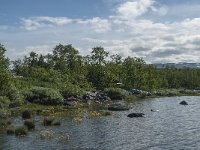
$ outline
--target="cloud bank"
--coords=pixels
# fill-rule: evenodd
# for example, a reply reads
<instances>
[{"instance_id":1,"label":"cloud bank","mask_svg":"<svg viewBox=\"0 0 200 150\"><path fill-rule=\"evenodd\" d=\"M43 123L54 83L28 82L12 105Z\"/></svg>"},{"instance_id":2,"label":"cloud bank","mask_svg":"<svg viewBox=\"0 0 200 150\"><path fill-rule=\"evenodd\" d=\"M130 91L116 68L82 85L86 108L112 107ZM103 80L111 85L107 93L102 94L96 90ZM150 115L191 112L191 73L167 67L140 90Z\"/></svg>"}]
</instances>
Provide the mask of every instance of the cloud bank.
<instances>
[{"instance_id":1,"label":"cloud bank","mask_svg":"<svg viewBox=\"0 0 200 150\"><path fill-rule=\"evenodd\" d=\"M95 17L87 19L79 18L74 19L66 17L35 16L34 17L20 18L20 30L16 32L10 32L9 38L3 31L10 30L5 26L0 26L0 32L2 32L2 36L0 40L4 39L8 40L7 45L12 48L12 40L15 40L20 46L18 47L25 51L16 50L19 56L32 50L34 50L40 53L46 53L51 50L55 44L61 43L65 44L69 43L72 44L79 49L82 54L88 54L93 46L102 46L112 54L117 53L125 57L129 56L138 57L143 57L148 63L163 62L180 62L184 61L191 62L200 62L200 38L200 18L185 18L181 20L168 22L162 21L156 21L152 18L146 16L149 14L153 14L157 13L157 16L166 16L169 12L170 6L159 4L159 2L155 0L117 0L117 4L114 8L113 13L105 18ZM20 38L16 39L16 34L20 34L24 39ZM26 43L21 45L18 43ZM14 57L11 54L10 57Z\"/></svg>"}]
</instances>

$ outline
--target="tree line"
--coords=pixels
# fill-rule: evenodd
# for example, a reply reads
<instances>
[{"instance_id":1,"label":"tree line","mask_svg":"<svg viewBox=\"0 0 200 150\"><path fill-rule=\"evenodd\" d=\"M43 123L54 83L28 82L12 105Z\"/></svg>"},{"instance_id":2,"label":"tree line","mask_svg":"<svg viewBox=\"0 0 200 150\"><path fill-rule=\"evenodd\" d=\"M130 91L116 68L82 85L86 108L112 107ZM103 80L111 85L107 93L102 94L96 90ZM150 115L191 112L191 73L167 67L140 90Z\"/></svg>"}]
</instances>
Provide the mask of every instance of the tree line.
<instances>
[{"instance_id":1,"label":"tree line","mask_svg":"<svg viewBox=\"0 0 200 150\"><path fill-rule=\"evenodd\" d=\"M200 87L200 69L188 68L178 68L166 66L165 68L156 68L153 64L148 64L141 58L133 57L129 56L124 58L117 54L111 55L102 47L96 47L92 48L90 55L84 56L79 53L79 51L70 44L66 45L61 44L57 45L53 48L52 53L45 55L39 54L32 52L24 57L24 58L13 61L9 61L5 56L6 48L1 43L0 48L0 95L6 95L10 89L15 88L19 89L34 86L47 87L60 89L64 89L68 88L73 89L93 89L91 88L101 89L118 86L117 83L122 83L121 87L128 89L139 89L152 91L153 90L164 88L177 88L196 89Z\"/></svg>"}]
</instances>

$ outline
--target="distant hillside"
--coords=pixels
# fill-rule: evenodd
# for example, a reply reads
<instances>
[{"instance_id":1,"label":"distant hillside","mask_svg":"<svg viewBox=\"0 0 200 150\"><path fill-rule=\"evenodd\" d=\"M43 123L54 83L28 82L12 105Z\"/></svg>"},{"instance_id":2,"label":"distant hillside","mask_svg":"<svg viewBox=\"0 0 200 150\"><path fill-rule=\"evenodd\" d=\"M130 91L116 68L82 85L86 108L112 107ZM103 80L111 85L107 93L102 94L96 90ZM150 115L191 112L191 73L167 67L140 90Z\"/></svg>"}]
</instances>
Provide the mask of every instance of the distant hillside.
<instances>
[{"instance_id":1,"label":"distant hillside","mask_svg":"<svg viewBox=\"0 0 200 150\"><path fill-rule=\"evenodd\" d=\"M166 64L162 63L156 63L152 65L154 65L158 68L163 68L167 66L179 68L200 68L200 63L187 63L184 62L180 63L164 63Z\"/></svg>"}]
</instances>

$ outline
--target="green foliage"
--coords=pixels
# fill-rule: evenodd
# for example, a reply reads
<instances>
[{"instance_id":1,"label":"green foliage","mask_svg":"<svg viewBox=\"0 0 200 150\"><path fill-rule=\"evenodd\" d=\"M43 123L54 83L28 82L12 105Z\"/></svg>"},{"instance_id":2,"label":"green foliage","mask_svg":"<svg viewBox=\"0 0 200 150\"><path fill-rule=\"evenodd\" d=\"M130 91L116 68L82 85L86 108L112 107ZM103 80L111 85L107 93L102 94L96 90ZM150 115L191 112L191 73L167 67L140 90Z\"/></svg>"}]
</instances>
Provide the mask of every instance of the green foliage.
<instances>
[{"instance_id":1,"label":"green foliage","mask_svg":"<svg viewBox=\"0 0 200 150\"><path fill-rule=\"evenodd\" d=\"M62 104L63 102L63 98L61 94L60 94L58 90L50 88L38 87L32 87L30 90L25 93L24 92L26 99L30 102L39 104L48 105L55 105Z\"/></svg>"},{"instance_id":2,"label":"green foliage","mask_svg":"<svg viewBox=\"0 0 200 150\"><path fill-rule=\"evenodd\" d=\"M10 103L10 102L9 98L4 96L0 96L0 109L8 108Z\"/></svg>"},{"instance_id":3,"label":"green foliage","mask_svg":"<svg viewBox=\"0 0 200 150\"><path fill-rule=\"evenodd\" d=\"M105 51L103 47L95 47L93 48L91 53L92 53L91 59L93 62L92 63L94 64L101 65L105 64L106 60L105 60L108 56L109 53Z\"/></svg>"},{"instance_id":4,"label":"green foliage","mask_svg":"<svg viewBox=\"0 0 200 150\"><path fill-rule=\"evenodd\" d=\"M66 98L73 96L76 96L74 97L78 96L82 96L84 93L84 92L79 86L75 85L68 83L70 84L66 84L65 87L63 87L60 91L63 97Z\"/></svg>"},{"instance_id":5,"label":"green foliage","mask_svg":"<svg viewBox=\"0 0 200 150\"><path fill-rule=\"evenodd\" d=\"M127 94L127 91L123 89L119 88L107 88L103 91L105 91L107 95L108 96L113 100L119 100L124 99Z\"/></svg>"},{"instance_id":6,"label":"green foliage","mask_svg":"<svg viewBox=\"0 0 200 150\"><path fill-rule=\"evenodd\" d=\"M12 78L8 68L9 62L9 60L5 58L4 53L5 55L6 50L3 45L0 44L0 95L6 95L10 88L12 84Z\"/></svg>"},{"instance_id":7,"label":"green foliage","mask_svg":"<svg viewBox=\"0 0 200 150\"><path fill-rule=\"evenodd\" d=\"M100 89L108 88L110 96L116 99L116 97L122 99L124 94L114 88L118 82L122 83L123 87L127 89L140 89L149 91L153 91L158 89L177 88L182 88L193 89L200 88L200 69L184 68L179 69L174 67L156 68L155 66L146 64L142 58L130 57L123 58L116 54L109 57L109 53L102 47L96 47L92 48L91 54L86 56L81 56L78 50L69 44L65 45L60 44L55 46L51 54L44 55L40 55L34 52L33 52L21 59L19 59L13 62L13 69L12 71L14 75L14 87L11 75L8 69L9 61L4 57L5 49L1 44L0 47L0 86L0 95L6 95L10 99L12 103L19 101L19 99L23 99L22 93L32 102L45 104L62 103L61 96L57 89L58 89L65 98L72 96L81 96L84 90L89 90L93 88ZM55 99L58 99L58 103ZM37 87L36 89L32 87Z\"/></svg>"}]
</instances>

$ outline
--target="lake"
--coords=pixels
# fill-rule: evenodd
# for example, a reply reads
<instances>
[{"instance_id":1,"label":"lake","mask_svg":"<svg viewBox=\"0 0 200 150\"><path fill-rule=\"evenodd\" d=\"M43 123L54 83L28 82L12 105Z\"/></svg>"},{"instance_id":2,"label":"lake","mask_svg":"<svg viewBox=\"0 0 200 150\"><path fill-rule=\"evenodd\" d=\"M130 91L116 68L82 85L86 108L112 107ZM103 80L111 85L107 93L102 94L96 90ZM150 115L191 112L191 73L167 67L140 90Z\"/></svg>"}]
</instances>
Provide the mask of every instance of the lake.
<instances>
[{"instance_id":1,"label":"lake","mask_svg":"<svg viewBox=\"0 0 200 150\"><path fill-rule=\"evenodd\" d=\"M133 108L128 111L114 112L115 115L97 118L85 118L79 123L73 121L69 118L63 118L61 126L57 126L45 127L42 125L40 117L35 117L37 121L36 130L29 132L28 136L24 137L7 136L2 130L0 133L0 149L10 150L11 149L16 150L51 149L86 149L131 150L143 150L147 149L149 150L172 149L176 150L181 149L200 149L200 97L172 97L148 99L135 101L129 104ZM40 139L40 133L43 130L47 130L53 134L53 137L49 139ZM128 118L127 115L132 112L141 112L146 114L146 116L142 118ZM178 104L183 100L187 101L189 105L185 106ZM160 110L157 112L152 112L151 109ZM66 139L66 135L70 135L70 139ZM20 122L16 118L15 122Z\"/></svg>"}]
</instances>

